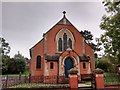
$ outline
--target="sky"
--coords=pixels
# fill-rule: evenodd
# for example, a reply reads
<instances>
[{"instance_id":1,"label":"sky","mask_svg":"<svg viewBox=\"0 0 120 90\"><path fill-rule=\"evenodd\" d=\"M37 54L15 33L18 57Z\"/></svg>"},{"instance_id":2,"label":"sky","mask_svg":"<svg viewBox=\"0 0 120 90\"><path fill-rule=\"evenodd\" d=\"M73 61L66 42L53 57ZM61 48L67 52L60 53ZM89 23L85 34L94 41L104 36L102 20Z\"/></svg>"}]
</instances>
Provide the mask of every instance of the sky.
<instances>
[{"instance_id":1,"label":"sky","mask_svg":"<svg viewBox=\"0 0 120 90\"><path fill-rule=\"evenodd\" d=\"M94 38L99 38L100 36L103 32L100 28L99 26L103 15L106 14L104 7L101 0L101 2L2 2L2 35L7 41L10 44L11 50L9 55L12 57L19 52L24 56L28 58L30 58L29 51L29 49L42 39L44 33L46 32L56 24L63 16L63 11L66 11L66 16L68 19L79 31L84 30L89 30L93 34Z\"/></svg>"}]
</instances>

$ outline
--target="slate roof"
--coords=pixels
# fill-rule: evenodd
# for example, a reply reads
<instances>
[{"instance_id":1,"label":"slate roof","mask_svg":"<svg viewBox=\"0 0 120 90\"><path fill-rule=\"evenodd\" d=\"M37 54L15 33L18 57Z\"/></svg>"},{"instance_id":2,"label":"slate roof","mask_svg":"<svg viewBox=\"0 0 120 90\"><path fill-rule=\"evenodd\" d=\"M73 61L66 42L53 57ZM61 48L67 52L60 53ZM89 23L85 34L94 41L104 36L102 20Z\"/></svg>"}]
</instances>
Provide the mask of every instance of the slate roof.
<instances>
[{"instance_id":1,"label":"slate roof","mask_svg":"<svg viewBox=\"0 0 120 90\"><path fill-rule=\"evenodd\" d=\"M55 54L53 55L45 55L45 60L50 61L58 61L59 60L59 56L61 55Z\"/></svg>"},{"instance_id":2,"label":"slate roof","mask_svg":"<svg viewBox=\"0 0 120 90\"><path fill-rule=\"evenodd\" d=\"M80 60L80 62L88 62L90 59L90 57L85 55L85 53L83 56L79 56Z\"/></svg>"}]
</instances>

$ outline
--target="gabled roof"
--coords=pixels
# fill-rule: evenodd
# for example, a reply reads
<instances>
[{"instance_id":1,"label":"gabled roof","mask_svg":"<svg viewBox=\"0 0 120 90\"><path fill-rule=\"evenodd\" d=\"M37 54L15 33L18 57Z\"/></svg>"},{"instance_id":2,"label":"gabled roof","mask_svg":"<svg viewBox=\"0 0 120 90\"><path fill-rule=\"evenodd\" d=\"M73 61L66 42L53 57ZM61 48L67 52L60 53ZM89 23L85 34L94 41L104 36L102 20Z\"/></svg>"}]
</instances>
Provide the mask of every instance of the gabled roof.
<instances>
[{"instance_id":1,"label":"gabled roof","mask_svg":"<svg viewBox=\"0 0 120 90\"><path fill-rule=\"evenodd\" d=\"M57 23L50 29L45 33L44 34L44 35L51 31L51 29L52 29L57 25L70 25L74 27L75 28L73 24L67 19L65 15L66 13L64 10L63 13L64 14L62 19L59 21L57 22L59 23ZM35 46L43 40L43 37L42 40L41 40L37 43L31 48L30 49L34 48ZM66 23L65 24L65 22L66 22ZM76 30L77 30L77 29L76 28ZM79 31L78 30L78 32L79 32Z\"/></svg>"},{"instance_id":2,"label":"gabled roof","mask_svg":"<svg viewBox=\"0 0 120 90\"><path fill-rule=\"evenodd\" d=\"M60 54L55 54L53 55L45 55L45 60L49 61L53 60L52 61L60 60L59 59Z\"/></svg>"},{"instance_id":3,"label":"gabled roof","mask_svg":"<svg viewBox=\"0 0 120 90\"><path fill-rule=\"evenodd\" d=\"M58 23L56 23L51 29L48 30L45 34L46 34L51 31L51 29L53 29L56 25L70 25L73 26L80 33L77 28L67 19L65 14L67 12L63 11L63 13L64 14L62 19L60 21L58 21ZM65 13L64 12L65 12Z\"/></svg>"},{"instance_id":4,"label":"gabled roof","mask_svg":"<svg viewBox=\"0 0 120 90\"><path fill-rule=\"evenodd\" d=\"M64 14L62 19L57 23L50 29L45 33L44 34L44 35L51 31L51 29L52 29L57 25L71 25L72 26L83 36L81 32L79 31L78 30L66 17L65 15L66 13L64 10L63 13ZM44 39L41 40L31 48L31 49L35 47L38 43L39 43ZM85 42L92 48L86 41Z\"/></svg>"}]
</instances>

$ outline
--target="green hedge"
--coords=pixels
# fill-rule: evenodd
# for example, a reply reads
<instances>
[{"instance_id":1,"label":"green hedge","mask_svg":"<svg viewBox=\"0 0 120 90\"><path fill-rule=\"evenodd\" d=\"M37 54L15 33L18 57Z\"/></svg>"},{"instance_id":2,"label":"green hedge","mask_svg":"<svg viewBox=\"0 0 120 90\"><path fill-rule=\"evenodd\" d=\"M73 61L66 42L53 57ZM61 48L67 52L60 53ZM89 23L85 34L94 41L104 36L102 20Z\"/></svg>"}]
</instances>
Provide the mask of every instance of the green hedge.
<instances>
[{"instance_id":1,"label":"green hedge","mask_svg":"<svg viewBox=\"0 0 120 90\"><path fill-rule=\"evenodd\" d=\"M104 77L105 84L120 84L120 75L119 75L115 73L106 73L105 72Z\"/></svg>"}]
</instances>

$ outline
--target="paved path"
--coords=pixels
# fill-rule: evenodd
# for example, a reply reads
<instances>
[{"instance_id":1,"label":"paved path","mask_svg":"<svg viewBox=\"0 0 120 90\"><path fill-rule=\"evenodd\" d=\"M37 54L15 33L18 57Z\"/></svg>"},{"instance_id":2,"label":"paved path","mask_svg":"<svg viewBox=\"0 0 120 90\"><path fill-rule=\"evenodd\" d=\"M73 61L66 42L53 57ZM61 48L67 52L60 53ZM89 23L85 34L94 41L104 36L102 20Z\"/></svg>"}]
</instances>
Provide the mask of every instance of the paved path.
<instances>
[{"instance_id":1,"label":"paved path","mask_svg":"<svg viewBox=\"0 0 120 90\"><path fill-rule=\"evenodd\" d=\"M87 85L82 83L80 83L79 82L78 87L91 87L91 85Z\"/></svg>"}]
</instances>

